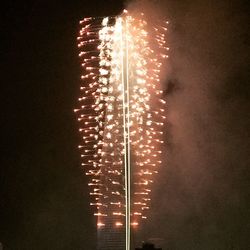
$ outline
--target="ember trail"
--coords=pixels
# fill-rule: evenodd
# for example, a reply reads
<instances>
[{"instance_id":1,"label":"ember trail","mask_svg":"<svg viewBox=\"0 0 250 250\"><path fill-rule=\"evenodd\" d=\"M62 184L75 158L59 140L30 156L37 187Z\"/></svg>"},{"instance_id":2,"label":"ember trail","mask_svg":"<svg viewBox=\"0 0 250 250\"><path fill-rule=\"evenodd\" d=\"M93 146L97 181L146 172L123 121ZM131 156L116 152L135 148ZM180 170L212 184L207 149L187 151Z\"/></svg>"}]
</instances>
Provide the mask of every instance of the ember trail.
<instances>
[{"instance_id":1,"label":"ember trail","mask_svg":"<svg viewBox=\"0 0 250 250\"><path fill-rule=\"evenodd\" d=\"M78 146L81 153L82 165L86 173L90 178L88 183L93 201L89 204L95 208L94 214L97 218L98 238L98 250L131 250L131 231L140 226L147 217L151 199L150 194L154 179L161 164L163 126L165 117L165 102L161 97L162 93L159 76L163 61L168 57L165 37L167 22L160 22L154 27L149 26L142 13L135 15L131 15L125 10L120 16L104 17L95 17L85 18L80 21L80 32L78 38L79 55L82 67L81 85L80 89L79 106L75 111L78 116L82 144Z\"/></svg>"}]
</instances>

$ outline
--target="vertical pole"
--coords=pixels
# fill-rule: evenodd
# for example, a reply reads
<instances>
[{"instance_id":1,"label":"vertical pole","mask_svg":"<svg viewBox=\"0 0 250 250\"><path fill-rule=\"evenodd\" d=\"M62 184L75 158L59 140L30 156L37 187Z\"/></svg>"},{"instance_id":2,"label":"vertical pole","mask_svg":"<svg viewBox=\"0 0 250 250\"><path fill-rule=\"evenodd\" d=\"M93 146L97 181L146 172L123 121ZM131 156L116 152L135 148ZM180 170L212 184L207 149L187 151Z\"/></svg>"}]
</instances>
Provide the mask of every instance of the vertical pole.
<instances>
[{"instance_id":1,"label":"vertical pole","mask_svg":"<svg viewBox=\"0 0 250 250\"><path fill-rule=\"evenodd\" d=\"M130 106L129 87L129 61L128 54L129 56L128 49L128 26L127 19L125 16L125 37L126 61L126 85L127 93L127 156L128 154L127 161L127 166L128 164L127 171L127 179L128 199L127 223L128 226L127 231L128 238L127 241L127 250L130 250L130 246L131 234L130 229L131 221L130 223L131 213L131 201L130 190L131 184L130 180L131 174L130 176L131 165L130 146Z\"/></svg>"},{"instance_id":2,"label":"vertical pole","mask_svg":"<svg viewBox=\"0 0 250 250\"><path fill-rule=\"evenodd\" d=\"M124 153L124 161L125 183L125 205L126 235L126 250L130 250L130 212L131 214L130 207L130 159L131 161L130 152L130 132L129 125L130 127L129 93L129 74L128 51L127 20L125 16L123 21L122 19L121 40L122 65L122 75L123 97L123 123Z\"/></svg>"}]
</instances>

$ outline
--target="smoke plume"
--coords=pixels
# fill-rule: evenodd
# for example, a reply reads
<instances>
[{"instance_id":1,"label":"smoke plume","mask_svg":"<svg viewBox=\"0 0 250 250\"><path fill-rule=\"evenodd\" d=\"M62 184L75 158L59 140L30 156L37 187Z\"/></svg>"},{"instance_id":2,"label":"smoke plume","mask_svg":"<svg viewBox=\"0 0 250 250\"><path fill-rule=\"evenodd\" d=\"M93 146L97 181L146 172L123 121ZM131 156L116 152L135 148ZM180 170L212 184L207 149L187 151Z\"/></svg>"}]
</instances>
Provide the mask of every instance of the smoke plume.
<instances>
[{"instance_id":1,"label":"smoke plume","mask_svg":"<svg viewBox=\"0 0 250 250\"><path fill-rule=\"evenodd\" d=\"M168 36L168 43L170 48L169 61L165 68L165 78L162 82L167 103L167 118L165 143L166 149L165 164L160 170L161 174L157 177L153 193L151 213L143 234L141 238L159 237L164 239L162 245L163 249L247 249L249 245L249 207L247 200L249 193L249 129L250 125L249 112L249 61L248 8L247 1L204 1L200 0L192 1L133 1L128 3L128 10L133 11L142 11L153 21L157 18L164 18L170 21Z\"/></svg>"}]
</instances>

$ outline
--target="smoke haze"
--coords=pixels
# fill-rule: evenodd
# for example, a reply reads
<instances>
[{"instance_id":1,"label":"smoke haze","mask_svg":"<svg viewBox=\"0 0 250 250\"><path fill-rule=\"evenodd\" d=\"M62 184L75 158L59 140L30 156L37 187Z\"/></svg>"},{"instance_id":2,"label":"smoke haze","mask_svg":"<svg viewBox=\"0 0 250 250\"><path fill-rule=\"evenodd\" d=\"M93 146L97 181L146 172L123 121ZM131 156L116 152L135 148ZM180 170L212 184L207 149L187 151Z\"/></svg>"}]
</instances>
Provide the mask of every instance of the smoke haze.
<instances>
[{"instance_id":1,"label":"smoke haze","mask_svg":"<svg viewBox=\"0 0 250 250\"><path fill-rule=\"evenodd\" d=\"M246 1L198 1L135 1L128 3L128 9L132 11L142 11L153 20L159 17L164 17L171 22L168 33L168 42L170 49L168 66L166 65L165 79L163 83L167 102L168 118L166 136L166 156L164 160L167 164L161 169L161 173L156 179L153 202L146 231L142 238L158 237L164 238L163 249L248 249L249 245L249 207L247 198L249 194L249 129L250 125L249 112L249 42L248 25L249 21Z\"/></svg>"},{"instance_id":2,"label":"smoke haze","mask_svg":"<svg viewBox=\"0 0 250 250\"><path fill-rule=\"evenodd\" d=\"M170 49L169 62L164 71L165 78L162 82L167 103L166 155L163 166L155 180L152 203L147 221L140 238L164 238L161 245L164 250L245 250L249 249L249 151L249 43L249 1L237 0L179 0L157 1L131 1L127 8L146 12L149 19L153 21L157 18L169 20L168 42ZM44 1L6 1L2 3L1 39L2 49L1 99L2 103L1 126L0 211L0 240L4 249L33 250L93 250L96 246L96 224L90 205L87 184L87 178L80 166L79 151L75 150L79 142L78 125L72 110L76 106L81 74L76 41L79 30L79 20L85 17L117 15L123 8L124 0L92 0L56 1L42 0Z\"/></svg>"}]
</instances>

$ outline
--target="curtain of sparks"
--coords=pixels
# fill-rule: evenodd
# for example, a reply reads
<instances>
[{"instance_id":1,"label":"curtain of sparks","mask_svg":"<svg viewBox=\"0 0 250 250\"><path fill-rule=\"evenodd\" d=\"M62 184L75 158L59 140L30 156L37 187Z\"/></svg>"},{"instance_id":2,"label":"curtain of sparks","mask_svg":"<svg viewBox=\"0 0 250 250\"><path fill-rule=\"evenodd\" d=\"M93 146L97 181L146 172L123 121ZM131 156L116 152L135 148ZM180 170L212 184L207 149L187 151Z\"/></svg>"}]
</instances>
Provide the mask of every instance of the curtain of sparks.
<instances>
[{"instance_id":1,"label":"curtain of sparks","mask_svg":"<svg viewBox=\"0 0 250 250\"><path fill-rule=\"evenodd\" d=\"M147 218L150 201L150 194L153 183L153 175L158 173L158 169L161 164L161 149L165 109L165 101L161 99L162 93L159 76L163 60L168 57L165 36L168 22L161 22L155 27L150 27L144 18L143 12L137 16L132 16L126 10L120 17L90 18L84 18L80 23L81 27L78 39L79 55L81 59L83 69L82 82L80 89L79 108L74 110L77 112L82 142L79 146L82 159L82 165L90 179L89 184L93 200L90 205L96 208L94 214L97 218L97 228L104 228L111 223L114 228L126 227L126 243L130 240L130 228L137 227L143 219ZM128 242L126 249L130 249Z\"/></svg>"}]
</instances>

